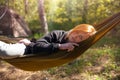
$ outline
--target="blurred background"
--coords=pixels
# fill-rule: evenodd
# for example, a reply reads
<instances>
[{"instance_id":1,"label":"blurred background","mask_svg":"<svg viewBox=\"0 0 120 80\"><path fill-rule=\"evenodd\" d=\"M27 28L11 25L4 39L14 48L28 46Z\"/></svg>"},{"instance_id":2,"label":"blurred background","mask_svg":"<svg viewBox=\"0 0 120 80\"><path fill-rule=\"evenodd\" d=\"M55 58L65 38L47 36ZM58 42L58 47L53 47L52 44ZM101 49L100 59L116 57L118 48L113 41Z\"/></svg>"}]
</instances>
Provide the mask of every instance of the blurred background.
<instances>
[{"instance_id":1,"label":"blurred background","mask_svg":"<svg viewBox=\"0 0 120 80\"><path fill-rule=\"evenodd\" d=\"M39 38L51 31L54 30L68 30L79 24L85 23L93 25L97 24L108 18L114 14L118 12L120 12L120 0L0 0L0 35L10 36L14 37L18 37ZM79 58L72 62L56 67L46 70L33 72L25 71L18 69L11 65L3 61L1 61L0 68L0 79L3 80L120 80L120 34L120 24L119 24L109 32L99 41L89 49L82 55Z\"/></svg>"}]
</instances>

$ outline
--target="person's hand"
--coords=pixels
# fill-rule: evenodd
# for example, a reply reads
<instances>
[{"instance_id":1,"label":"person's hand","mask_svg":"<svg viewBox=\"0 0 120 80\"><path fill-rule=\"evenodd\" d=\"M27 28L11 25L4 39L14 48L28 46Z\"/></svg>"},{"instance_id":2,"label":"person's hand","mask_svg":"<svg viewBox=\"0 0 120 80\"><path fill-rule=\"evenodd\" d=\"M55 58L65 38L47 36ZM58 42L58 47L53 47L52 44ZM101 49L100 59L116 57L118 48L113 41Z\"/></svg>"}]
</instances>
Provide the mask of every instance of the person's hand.
<instances>
[{"instance_id":1,"label":"person's hand","mask_svg":"<svg viewBox=\"0 0 120 80\"><path fill-rule=\"evenodd\" d=\"M23 39L18 42L21 43L22 43L27 46L28 45L32 42L31 41L27 39Z\"/></svg>"},{"instance_id":2,"label":"person's hand","mask_svg":"<svg viewBox=\"0 0 120 80\"><path fill-rule=\"evenodd\" d=\"M59 49L62 50L67 50L69 52L74 50L75 46L80 46L76 43L66 43L62 44L59 44Z\"/></svg>"}]
</instances>

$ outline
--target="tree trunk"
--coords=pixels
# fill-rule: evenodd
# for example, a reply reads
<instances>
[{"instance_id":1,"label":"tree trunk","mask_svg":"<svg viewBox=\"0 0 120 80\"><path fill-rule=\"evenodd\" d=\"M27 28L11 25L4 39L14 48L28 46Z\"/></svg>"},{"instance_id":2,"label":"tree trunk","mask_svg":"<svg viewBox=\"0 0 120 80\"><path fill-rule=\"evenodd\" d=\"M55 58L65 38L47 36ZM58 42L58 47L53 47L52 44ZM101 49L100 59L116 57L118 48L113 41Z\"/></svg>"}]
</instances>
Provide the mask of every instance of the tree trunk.
<instances>
[{"instance_id":1,"label":"tree trunk","mask_svg":"<svg viewBox=\"0 0 120 80\"><path fill-rule=\"evenodd\" d=\"M87 12L88 8L88 0L84 0L83 10L82 21L83 23L87 23L87 16L88 10Z\"/></svg>"},{"instance_id":2,"label":"tree trunk","mask_svg":"<svg viewBox=\"0 0 120 80\"><path fill-rule=\"evenodd\" d=\"M28 0L24 0L24 4L25 14L29 13L28 12Z\"/></svg>"},{"instance_id":3,"label":"tree trunk","mask_svg":"<svg viewBox=\"0 0 120 80\"><path fill-rule=\"evenodd\" d=\"M46 17L44 7L44 0L38 0L38 10L39 16L41 23L41 25L43 33L47 34L48 32L48 26Z\"/></svg>"}]
</instances>

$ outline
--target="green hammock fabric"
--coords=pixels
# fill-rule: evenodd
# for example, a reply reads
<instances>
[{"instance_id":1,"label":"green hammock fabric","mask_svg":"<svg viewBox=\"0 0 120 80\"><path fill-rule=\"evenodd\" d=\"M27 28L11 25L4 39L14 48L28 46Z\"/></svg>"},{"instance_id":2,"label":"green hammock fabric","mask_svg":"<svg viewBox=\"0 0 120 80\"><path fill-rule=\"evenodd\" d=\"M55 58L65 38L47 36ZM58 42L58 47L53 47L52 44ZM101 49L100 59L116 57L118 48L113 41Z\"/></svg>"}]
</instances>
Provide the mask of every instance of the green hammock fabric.
<instances>
[{"instance_id":1,"label":"green hammock fabric","mask_svg":"<svg viewBox=\"0 0 120 80\"><path fill-rule=\"evenodd\" d=\"M104 35L118 24L120 23L120 13L118 13L114 15L102 22L96 25L95 26L95 27L97 31L97 33L91 37L86 40L79 43L80 46L75 48L75 50L71 52L62 51L56 52L58 53L54 53L51 55L47 56L31 55L26 55L26 56L13 59L9 59L7 60L8 59L4 60L11 64L23 70L32 71L42 70L54 67L59 66L63 64L67 63L73 60L74 60L82 54L95 43L104 36Z\"/></svg>"}]
</instances>

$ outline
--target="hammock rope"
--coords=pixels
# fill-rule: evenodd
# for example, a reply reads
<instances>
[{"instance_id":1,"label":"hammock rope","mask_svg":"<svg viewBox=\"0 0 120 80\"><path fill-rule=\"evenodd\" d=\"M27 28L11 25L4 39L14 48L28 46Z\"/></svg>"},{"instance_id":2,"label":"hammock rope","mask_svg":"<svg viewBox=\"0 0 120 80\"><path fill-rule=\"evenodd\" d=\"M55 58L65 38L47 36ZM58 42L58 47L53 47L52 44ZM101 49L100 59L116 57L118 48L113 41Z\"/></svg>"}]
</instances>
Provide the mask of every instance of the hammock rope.
<instances>
[{"instance_id":1,"label":"hammock rope","mask_svg":"<svg viewBox=\"0 0 120 80\"><path fill-rule=\"evenodd\" d=\"M99 30L101 27L106 25L107 22L108 24L111 20L115 19L120 16L120 12L117 13L106 19L96 25L95 24L96 30Z\"/></svg>"},{"instance_id":2,"label":"hammock rope","mask_svg":"<svg viewBox=\"0 0 120 80\"><path fill-rule=\"evenodd\" d=\"M100 39L109 31L115 27L116 25L120 23L120 12L114 15L102 22L95 26L95 27L97 31L98 32L86 40L79 43L80 46L75 48L75 50L71 52L68 53L67 51L60 51L56 53L54 53L51 55L46 56L32 55L26 55L23 57L19 57L19 58L4 60L11 64L17 67L18 68L29 71L34 71L46 69L51 68L56 66L60 66L61 65L69 62L76 59L78 57L82 54L95 43ZM0 39L1 41L1 37Z\"/></svg>"}]
</instances>

